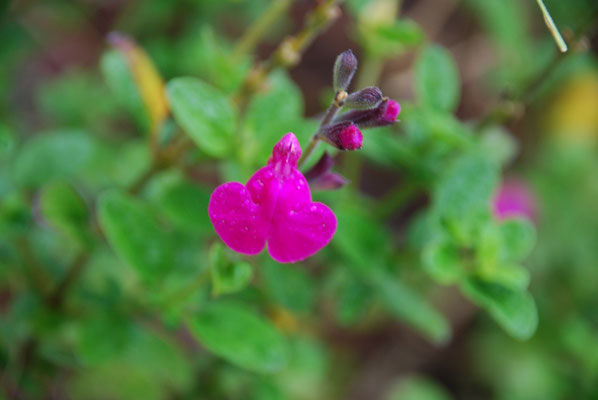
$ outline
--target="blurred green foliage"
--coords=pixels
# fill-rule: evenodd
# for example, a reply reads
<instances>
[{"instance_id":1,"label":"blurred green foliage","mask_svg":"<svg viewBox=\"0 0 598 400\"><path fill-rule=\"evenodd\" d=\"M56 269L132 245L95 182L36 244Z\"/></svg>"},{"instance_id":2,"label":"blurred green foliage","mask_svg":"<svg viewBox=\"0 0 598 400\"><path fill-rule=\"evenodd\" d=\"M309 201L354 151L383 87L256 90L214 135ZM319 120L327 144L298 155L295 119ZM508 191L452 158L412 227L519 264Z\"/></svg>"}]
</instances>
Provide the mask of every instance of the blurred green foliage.
<instances>
[{"instance_id":1,"label":"blurred green foliage","mask_svg":"<svg viewBox=\"0 0 598 400\"><path fill-rule=\"evenodd\" d=\"M230 250L216 237L207 214L210 193L219 181L244 181L269 158L274 144L287 132L294 131L304 148L320 122L304 114L317 96L297 84L289 71L277 67L255 88L252 74L264 51L303 26L292 22L295 9L312 9L309 1L289 4L252 54L239 54L234 42L271 5L271 1L177 0L98 5L93 2L44 2L3 7L0 16L0 329L0 398L145 399L291 399L378 398L392 400L468 398L525 399L597 398L598 394L598 283L597 150L598 64L591 50L559 57L534 3L511 0L467 0L454 5L486 40L494 59L478 84L496 99L486 117L465 120L469 80L457 51L429 36L409 4L394 0L353 0L342 6L347 32L362 54L359 82L380 82L397 92L381 73L390 60L406 60L414 98L401 99L400 123L366 133L362 152L339 154L337 169L352 181L338 191L312 193L336 212L339 228L331 244L309 260L295 265L280 265L264 254L247 258ZM138 72L124 50L102 45L89 51L94 62L73 62L68 43L43 38L44 34L60 36L60 26L72 36L89 34L93 14L103 11L117 15L109 25L138 39L127 44L145 50L161 76L170 115L164 122L152 114ZM535 195L538 217L498 219L491 208L498 188L506 175L518 175ZM545 2L569 38L594 33L597 7L591 0ZM371 361L369 350L384 337L392 337L406 356L400 372ZM451 368L421 365L418 347L451 357ZM511 124L518 114L507 107L515 103L526 110L522 124ZM382 383L372 390L367 384L372 367ZM367 181L376 181L383 195L367 190ZM321 145L309 162L315 162L325 149ZM57 68L43 67L57 57Z\"/></svg>"}]
</instances>

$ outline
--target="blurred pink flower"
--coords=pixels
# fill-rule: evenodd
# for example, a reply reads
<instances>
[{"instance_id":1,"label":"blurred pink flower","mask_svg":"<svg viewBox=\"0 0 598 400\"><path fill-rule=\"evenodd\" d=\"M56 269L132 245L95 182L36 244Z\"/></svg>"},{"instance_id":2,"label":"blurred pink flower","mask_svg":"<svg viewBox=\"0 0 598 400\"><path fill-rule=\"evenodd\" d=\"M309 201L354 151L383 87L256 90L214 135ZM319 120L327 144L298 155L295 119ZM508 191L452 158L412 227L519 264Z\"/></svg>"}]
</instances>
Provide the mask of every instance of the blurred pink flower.
<instances>
[{"instance_id":1,"label":"blurred pink flower","mask_svg":"<svg viewBox=\"0 0 598 400\"><path fill-rule=\"evenodd\" d=\"M506 219L512 217L523 217L534 221L537 215L536 202L534 196L529 187L524 181L518 179L510 178L502 182L493 200L493 213L496 218L500 220Z\"/></svg>"},{"instance_id":2,"label":"blurred pink flower","mask_svg":"<svg viewBox=\"0 0 598 400\"><path fill-rule=\"evenodd\" d=\"M329 243L336 230L337 222L334 213L324 204L312 201L310 189L305 178L297 168L297 163L301 155L301 149L298 141L293 133L288 133L274 146L273 153L266 166L258 170L249 180L246 185L236 182L226 183L220 186L212 193L208 209L209 216L217 234L232 249L240 253L252 255L261 252L267 242L270 255L275 261L285 263L301 261L317 252Z\"/></svg>"}]
</instances>

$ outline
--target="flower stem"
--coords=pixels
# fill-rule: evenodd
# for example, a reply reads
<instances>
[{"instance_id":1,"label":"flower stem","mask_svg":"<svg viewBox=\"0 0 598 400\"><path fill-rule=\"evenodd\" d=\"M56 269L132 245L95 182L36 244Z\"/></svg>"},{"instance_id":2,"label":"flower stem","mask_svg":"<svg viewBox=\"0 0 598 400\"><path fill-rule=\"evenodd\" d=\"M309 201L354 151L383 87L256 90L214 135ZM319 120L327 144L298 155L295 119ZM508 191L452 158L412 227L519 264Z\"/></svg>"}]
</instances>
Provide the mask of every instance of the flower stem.
<instances>
[{"instance_id":1,"label":"flower stem","mask_svg":"<svg viewBox=\"0 0 598 400\"><path fill-rule=\"evenodd\" d=\"M397 185L379 201L374 211L374 216L378 219L384 220L393 215L396 210L410 200L417 194L420 193L421 186L412 180L408 180Z\"/></svg>"},{"instance_id":2,"label":"flower stem","mask_svg":"<svg viewBox=\"0 0 598 400\"><path fill-rule=\"evenodd\" d=\"M249 100L254 93L261 89L266 78L271 71L279 67L290 68L298 64L301 59L303 53L306 49L320 33L332 23L340 14L340 10L337 4L343 0L322 0L315 8L310 11L306 17L304 25L300 32L283 40L274 52L269 59L258 65L250 72L235 100L238 105L240 110L244 110Z\"/></svg>"},{"instance_id":3,"label":"flower stem","mask_svg":"<svg viewBox=\"0 0 598 400\"><path fill-rule=\"evenodd\" d=\"M347 98L348 94L346 91L342 90L337 92L334 99L325 114L319 126L320 127L326 126L331 122L339 110L343 107L345 99ZM300 168L306 161L316 148L320 140L316 131L312 137L309 143L298 162L298 168Z\"/></svg>"},{"instance_id":4,"label":"flower stem","mask_svg":"<svg viewBox=\"0 0 598 400\"><path fill-rule=\"evenodd\" d=\"M272 0L268 8L247 30L239 40L233 51L233 58L237 59L242 55L251 52L256 46L264 35L279 18L283 14L284 14L291 4L291 0Z\"/></svg>"},{"instance_id":5,"label":"flower stem","mask_svg":"<svg viewBox=\"0 0 598 400\"><path fill-rule=\"evenodd\" d=\"M544 3L543 0L537 0L537 3L543 15L544 20L556 43L559 49L562 53L567 52L568 48L566 43L559 31Z\"/></svg>"}]
</instances>

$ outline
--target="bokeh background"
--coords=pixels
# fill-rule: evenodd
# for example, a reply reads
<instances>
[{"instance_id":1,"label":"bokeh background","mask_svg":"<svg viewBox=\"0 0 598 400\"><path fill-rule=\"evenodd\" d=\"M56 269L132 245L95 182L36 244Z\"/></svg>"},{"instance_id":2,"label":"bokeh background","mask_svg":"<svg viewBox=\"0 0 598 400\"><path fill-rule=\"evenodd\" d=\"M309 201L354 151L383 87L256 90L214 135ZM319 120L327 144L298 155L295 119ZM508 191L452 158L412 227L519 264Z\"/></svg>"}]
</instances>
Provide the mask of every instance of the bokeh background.
<instances>
[{"instance_id":1,"label":"bokeh background","mask_svg":"<svg viewBox=\"0 0 598 400\"><path fill-rule=\"evenodd\" d=\"M7 0L0 2L0 399L364 399L402 400L489 399L598 399L598 4L594 0L544 1L570 49L561 55L534 0L354 0L348 1L230 0ZM404 107L396 126L364 132L362 151L335 154L335 170L351 180L343 189L313 194L336 211L340 228L332 243L318 255L298 265L279 265L266 256L244 257L227 250L215 236L207 215L208 194L222 181L245 180L266 160L274 143L288 131L296 132L304 147L333 96L331 77L335 56L350 47L360 62L353 90L375 84ZM297 56L296 64L280 62L256 85L256 71L286 37L321 22L322 28ZM211 85L190 110L200 117L199 139L169 81L184 75ZM213 129L218 137L203 138L203 131Z\"/></svg>"}]
</instances>

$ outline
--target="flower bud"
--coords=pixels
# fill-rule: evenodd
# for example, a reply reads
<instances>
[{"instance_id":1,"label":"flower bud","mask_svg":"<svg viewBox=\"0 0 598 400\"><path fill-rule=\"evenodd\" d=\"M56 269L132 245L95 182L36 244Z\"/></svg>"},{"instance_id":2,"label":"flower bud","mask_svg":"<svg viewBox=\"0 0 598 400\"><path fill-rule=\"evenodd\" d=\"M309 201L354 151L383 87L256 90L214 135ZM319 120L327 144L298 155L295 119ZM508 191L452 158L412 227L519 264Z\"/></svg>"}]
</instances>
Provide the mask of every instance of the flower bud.
<instances>
[{"instance_id":1,"label":"flower bud","mask_svg":"<svg viewBox=\"0 0 598 400\"><path fill-rule=\"evenodd\" d=\"M368 109L373 108L378 106L383 99L383 95L379 88L375 87L368 87L355 92L350 94L346 99L344 103L344 107L355 109Z\"/></svg>"},{"instance_id":2,"label":"flower bud","mask_svg":"<svg viewBox=\"0 0 598 400\"><path fill-rule=\"evenodd\" d=\"M310 181L330 171L334 165L334 161L332 157L325 151L319 161L311 167L308 171L304 173L304 177L309 181Z\"/></svg>"},{"instance_id":3,"label":"flower bud","mask_svg":"<svg viewBox=\"0 0 598 400\"><path fill-rule=\"evenodd\" d=\"M363 139L363 135L357 126L352 121L343 121L345 122L336 123L322 127L317 134L320 139L323 140L341 150L356 150L361 148Z\"/></svg>"},{"instance_id":4,"label":"flower bud","mask_svg":"<svg viewBox=\"0 0 598 400\"><path fill-rule=\"evenodd\" d=\"M390 125L396 122L396 119L401 110L399 103L391 99L385 99L376 108L363 110L353 110L340 115L335 120L336 123L345 122L352 122L356 125L361 128L377 127Z\"/></svg>"},{"instance_id":5,"label":"flower bud","mask_svg":"<svg viewBox=\"0 0 598 400\"><path fill-rule=\"evenodd\" d=\"M330 172L334 164L334 161L330 155L326 151L317 163L304 174L312 190L335 190L340 188L347 184L349 181L339 174Z\"/></svg>"},{"instance_id":6,"label":"flower bud","mask_svg":"<svg viewBox=\"0 0 598 400\"><path fill-rule=\"evenodd\" d=\"M534 221L537 219L537 202L528 184L521 180L510 178L502 182L492 202L494 216L499 220L503 220L515 217L522 217Z\"/></svg>"},{"instance_id":7,"label":"flower bud","mask_svg":"<svg viewBox=\"0 0 598 400\"><path fill-rule=\"evenodd\" d=\"M350 83L357 68L357 60L350 49L342 53L337 57L334 65L333 74L333 86L335 91L338 92L344 90L346 90Z\"/></svg>"}]
</instances>

